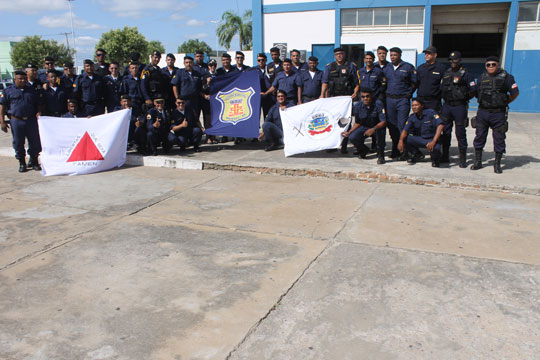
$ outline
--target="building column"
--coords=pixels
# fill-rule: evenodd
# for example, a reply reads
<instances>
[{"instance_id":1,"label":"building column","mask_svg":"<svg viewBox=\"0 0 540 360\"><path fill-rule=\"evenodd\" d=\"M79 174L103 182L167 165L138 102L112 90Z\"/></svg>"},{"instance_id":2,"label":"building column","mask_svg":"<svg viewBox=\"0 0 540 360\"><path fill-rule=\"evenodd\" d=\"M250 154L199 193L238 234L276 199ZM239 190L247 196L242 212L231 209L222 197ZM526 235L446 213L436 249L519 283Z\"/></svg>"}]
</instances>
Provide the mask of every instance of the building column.
<instances>
[{"instance_id":1,"label":"building column","mask_svg":"<svg viewBox=\"0 0 540 360\"><path fill-rule=\"evenodd\" d=\"M263 23L263 9L262 0L252 0L252 22L253 54L253 64L256 65L258 61L256 61L258 53L264 52Z\"/></svg>"},{"instance_id":2,"label":"building column","mask_svg":"<svg viewBox=\"0 0 540 360\"><path fill-rule=\"evenodd\" d=\"M506 41L506 45L504 53L503 66L508 72L512 72L513 58L513 52L514 48L515 36L517 26L517 22L519 7L519 2L515 0L511 2L507 27Z\"/></svg>"}]
</instances>

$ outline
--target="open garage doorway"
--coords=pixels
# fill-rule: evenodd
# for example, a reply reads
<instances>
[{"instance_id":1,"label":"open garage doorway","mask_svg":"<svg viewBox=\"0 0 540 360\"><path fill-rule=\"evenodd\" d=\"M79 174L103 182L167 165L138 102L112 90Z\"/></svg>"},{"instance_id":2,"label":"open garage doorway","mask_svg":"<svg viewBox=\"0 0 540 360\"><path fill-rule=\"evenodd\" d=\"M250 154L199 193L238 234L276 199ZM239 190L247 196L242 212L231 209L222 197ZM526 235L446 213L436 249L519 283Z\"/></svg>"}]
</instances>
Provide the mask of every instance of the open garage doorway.
<instances>
[{"instance_id":1,"label":"open garage doorway","mask_svg":"<svg viewBox=\"0 0 540 360\"><path fill-rule=\"evenodd\" d=\"M456 5L446 6L432 6L432 43L438 50L439 59L443 63L447 63L450 52L456 50L461 51L463 58L462 63L476 78L484 71L484 61L487 56L497 55L504 59L504 53L509 7L509 3L497 3L493 4Z\"/></svg>"}]
</instances>

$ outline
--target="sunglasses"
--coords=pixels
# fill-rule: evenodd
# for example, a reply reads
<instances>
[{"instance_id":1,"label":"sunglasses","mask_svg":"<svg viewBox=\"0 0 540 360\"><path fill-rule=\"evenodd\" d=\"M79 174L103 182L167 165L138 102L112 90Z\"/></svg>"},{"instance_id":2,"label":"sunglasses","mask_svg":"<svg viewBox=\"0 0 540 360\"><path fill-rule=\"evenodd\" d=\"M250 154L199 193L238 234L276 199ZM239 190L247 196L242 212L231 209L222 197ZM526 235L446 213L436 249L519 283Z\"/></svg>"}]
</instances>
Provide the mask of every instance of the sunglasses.
<instances>
[{"instance_id":1,"label":"sunglasses","mask_svg":"<svg viewBox=\"0 0 540 360\"><path fill-rule=\"evenodd\" d=\"M486 67L496 67L497 65L497 63L486 63Z\"/></svg>"},{"instance_id":2,"label":"sunglasses","mask_svg":"<svg viewBox=\"0 0 540 360\"><path fill-rule=\"evenodd\" d=\"M361 95L361 98L371 98L371 96L369 95Z\"/></svg>"},{"instance_id":3,"label":"sunglasses","mask_svg":"<svg viewBox=\"0 0 540 360\"><path fill-rule=\"evenodd\" d=\"M239 56L237 57L235 58L237 59L244 59L244 57Z\"/></svg>"},{"instance_id":4,"label":"sunglasses","mask_svg":"<svg viewBox=\"0 0 540 360\"><path fill-rule=\"evenodd\" d=\"M97 53L96 56L100 57L98 56L103 56L106 54L100 53Z\"/></svg>"},{"instance_id":5,"label":"sunglasses","mask_svg":"<svg viewBox=\"0 0 540 360\"><path fill-rule=\"evenodd\" d=\"M54 62L45 62L45 65L54 65Z\"/></svg>"},{"instance_id":6,"label":"sunglasses","mask_svg":"<svg viewBox=\"0 0 540 360\"><path fill-rule=\"evenodd\" d=\"M176 104L178 105L183 104L185 104L185 102L177 102Z\"/></svg>"},{"instance_id":7,"label":"sunglasses","mask_svg":"<svg viewBox=\"0 0 540 360\"><path fill-rule=\"evenodd\" d=\"M266 59L257 59L257 63L258 62L266 61Z\"/></svg>"}]
</instances>

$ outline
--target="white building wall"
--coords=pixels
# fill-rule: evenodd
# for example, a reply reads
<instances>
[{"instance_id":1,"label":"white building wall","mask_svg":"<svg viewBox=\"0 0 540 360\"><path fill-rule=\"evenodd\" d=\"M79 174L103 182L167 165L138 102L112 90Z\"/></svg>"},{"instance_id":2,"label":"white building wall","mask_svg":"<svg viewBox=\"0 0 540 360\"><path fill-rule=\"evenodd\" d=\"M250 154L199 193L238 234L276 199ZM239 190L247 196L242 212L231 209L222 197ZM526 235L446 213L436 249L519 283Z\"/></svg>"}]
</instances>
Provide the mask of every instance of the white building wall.
<instances>
[{"instance_id":1,"label":"white building wall","mask_svg":"<svg viewBox=\"0 0 540 360\"><path fill-rule=\"evenodd\" d=\"M267 53L274 43L282 42L287 43L288 50L294 49L311 51L311 44L333 44L335 41L335 14L334 10L325 10L323 11L291 12L287 13L264 14L263 22L264 24L264 51Z\"/></svg>"},{"instance_id":2,"label":"white building wall","mask_svg":"<svg viewBox=\"0 0 540 360\"><path fill-rule=\"evenodd\" d=\"M515 35L514 50L540 50L540 29L536 30L518 30Z\"/></svg>"}]
</instances>

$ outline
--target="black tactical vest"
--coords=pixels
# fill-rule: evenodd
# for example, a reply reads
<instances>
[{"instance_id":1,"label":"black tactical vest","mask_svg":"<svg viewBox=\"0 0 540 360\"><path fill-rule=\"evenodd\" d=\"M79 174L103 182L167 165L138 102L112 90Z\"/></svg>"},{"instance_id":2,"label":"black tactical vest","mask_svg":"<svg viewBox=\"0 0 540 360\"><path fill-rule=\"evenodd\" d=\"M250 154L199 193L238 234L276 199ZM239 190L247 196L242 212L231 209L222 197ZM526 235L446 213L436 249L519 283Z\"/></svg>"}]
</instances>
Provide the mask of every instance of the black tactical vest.
<instances>
[{"instance_id":1,"label":"black tactical vest","mask_svg":"<svg viewBox=\"0 0 540 360\"><path fill-rule=\"evenodd\" d=\"M508 96L505 90L503 89L507 74L505 70L501 70L496 76L489 76L485 71L481 76L479 80L478 87L479 107L485 109L496 109L505 108L508 103Z\"/></svg>"},{"instance_id":2,"label":"black tactical vest","mask_svg":"<svg viewBox=\"0 0 540 360\"><path fill-rule=\"evenodd\" d=\"M451 70L452 69L447 69L444 75L443 80L443 97L446 102L467 102L469 98L468 88L466 83L463 78L466 70L462 68L456 73Z\"/></svg>"},{"instance_id":3,"label":"black tactical vest","mask_svg":"<svg viewBox=\"0 0 540 360\"><path fill-rule=\"evenodd\" d=\"M167 97L168 91L168 80L165 74L164 75L159 67L152 67L147 71L149 71L148 78L148 87L151 94L154 95L160 93L163 97Z\"/></svg>"},{"instance_id":4,"label":"black tactical vest","mask_svg":"<svg viewBox=\"0 0 540 360\"><path fill-rule=\"evenodd\" d=\"M350 64L347 60L344 64L338 65L335 61L330 64L328 82L329 80L329 92L330 96L339 96L352 95L354 91L355 85L353 80L354 76L350 70Z\"/></svg>"}]
</instances>

